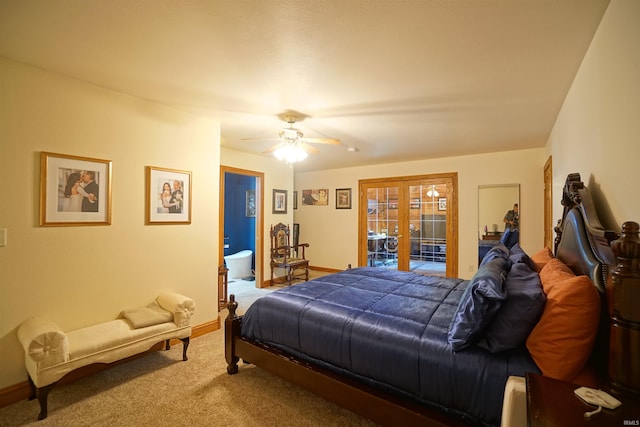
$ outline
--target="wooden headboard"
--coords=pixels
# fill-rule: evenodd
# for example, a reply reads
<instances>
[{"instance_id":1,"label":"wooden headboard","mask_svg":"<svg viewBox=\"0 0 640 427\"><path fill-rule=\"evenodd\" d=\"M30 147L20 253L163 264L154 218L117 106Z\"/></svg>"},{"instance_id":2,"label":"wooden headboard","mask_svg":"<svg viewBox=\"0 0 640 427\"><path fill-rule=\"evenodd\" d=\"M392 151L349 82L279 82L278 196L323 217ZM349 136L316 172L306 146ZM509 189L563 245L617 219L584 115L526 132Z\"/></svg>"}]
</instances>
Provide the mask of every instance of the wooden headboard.
<instances>
[{"instance_id":1,"label":"wooden headboard","mask_svg":"<svg viewBox=\"0 0 640 427\"><path fill-rule=\"evenodd\" d=\"M639 225L634 222L625 222L622 227L622 235L604 228L599 219L591 196L577 172L567 177L563 190L563 216L555 230L557 235L555 242L555 256L571 268L576 274L589 276L601 295L601 313L598 334L590 362L601 378L608 378L610 385L617 389L635 394L640 392L640 239L638 235Z\"/></svg>"}]
</instances>

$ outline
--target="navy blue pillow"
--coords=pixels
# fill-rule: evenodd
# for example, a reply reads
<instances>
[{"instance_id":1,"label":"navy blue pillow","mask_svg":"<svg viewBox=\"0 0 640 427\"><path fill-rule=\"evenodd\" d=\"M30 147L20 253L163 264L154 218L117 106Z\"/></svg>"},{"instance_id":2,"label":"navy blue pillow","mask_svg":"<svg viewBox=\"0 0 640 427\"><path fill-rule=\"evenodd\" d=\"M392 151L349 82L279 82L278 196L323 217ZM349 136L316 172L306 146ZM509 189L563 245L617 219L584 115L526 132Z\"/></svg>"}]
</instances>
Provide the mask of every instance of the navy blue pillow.
<instances>
[{"instance_id":1,"label":"navy blue pillow","mask_svg":"<svg viewBox=\"0 0 640 427\"><path fill-rule=\"evenodd\" d=\"M517 243L509 250L508 258L514 263L524 263L528 265L533 271L537 271L536 265L533 261Z\"/></svg>"},{"instance_id":2,"label":"navy blue pillow","mask_svg":"<svg viewBox=\"0 0 640 427\"><path fill-rule=\"evenodd\" d=\"M494 318L485 330L483 337L478 341L477 345L491 352L498 352L516 348L524 344L527 338L537 323L544 309L546 297L543 291L538 273L530 268L525 262L513 264L506 277L505 285L507 296Z\"/></svg>"},{"instance_id":3,"label":"navy blue pillow","mask_svg":"<svg viewBox=\"0 0 640 427\"><path fill-rule=\"evenodd\" d=\"M500 243L495 246L489 250L480 263L479 268L480 268L487 263L493 259L498 258L509 259L509 251L504 244Z\"/></svg>"},{"instance_id":4,"label":"navy blue pillow","mask_svg":"<svg viewBox=\"0 0 640 427\"><path fill-rule=\"evenodd\" d=\"M448 332L448 340L454 350L458 351L473 344L482 334L500 307L501 302L506 299L507 295L504 286L505 278L511 262L503 258L497 257L484 264L471 279L460 300Z\"/></svg>"}]
</instances>

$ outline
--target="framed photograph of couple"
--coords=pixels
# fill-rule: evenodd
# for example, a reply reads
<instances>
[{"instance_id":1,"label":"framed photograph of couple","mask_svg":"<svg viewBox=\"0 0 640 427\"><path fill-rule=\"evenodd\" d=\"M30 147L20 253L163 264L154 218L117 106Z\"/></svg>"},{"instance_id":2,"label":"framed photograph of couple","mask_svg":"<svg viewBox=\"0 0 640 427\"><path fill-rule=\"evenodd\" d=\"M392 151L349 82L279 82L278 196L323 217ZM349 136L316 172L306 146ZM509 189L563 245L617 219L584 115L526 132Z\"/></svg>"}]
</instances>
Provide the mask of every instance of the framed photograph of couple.
<instances>
[{"instance_id":1,"label":"framed photograph of couple","mask_svg":"<svg viewBox=\"0 0 640 427\"><path fill-rule=\"evenodd\" d=\"M40 205L40 226L70 226L111 225L111 173L112 161L71 155L66 155L47 152L41 152Z\"/></svg>"},{"instance_id":2,"label":"framed photograph of couple","mask_svg":"<svg viewBox=\"0 0 640 427\"><path fill-rule=\"evenodd\" d=\"M191 224L191 172L179 170L148 166L146 169L146 224Z\"/></svg>"}]
</instances>

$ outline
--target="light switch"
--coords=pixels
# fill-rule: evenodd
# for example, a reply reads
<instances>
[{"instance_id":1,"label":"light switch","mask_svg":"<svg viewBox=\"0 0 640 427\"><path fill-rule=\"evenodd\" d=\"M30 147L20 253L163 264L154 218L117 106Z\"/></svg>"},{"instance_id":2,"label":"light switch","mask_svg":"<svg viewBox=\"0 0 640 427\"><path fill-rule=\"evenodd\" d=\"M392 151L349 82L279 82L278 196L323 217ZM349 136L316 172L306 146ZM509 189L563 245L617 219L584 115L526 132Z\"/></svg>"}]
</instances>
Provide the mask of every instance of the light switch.
<instances>
[{"instance_id":1,"label":"light switch","mask_svg":"<svg viewBox=\"0 0 640 427\"><path fill-rule=\"evenodd\" d=\"M4 247L7 246L7 229L3 228L4 229L0 229L0 247Z\"/></svg>"}]
</instances>

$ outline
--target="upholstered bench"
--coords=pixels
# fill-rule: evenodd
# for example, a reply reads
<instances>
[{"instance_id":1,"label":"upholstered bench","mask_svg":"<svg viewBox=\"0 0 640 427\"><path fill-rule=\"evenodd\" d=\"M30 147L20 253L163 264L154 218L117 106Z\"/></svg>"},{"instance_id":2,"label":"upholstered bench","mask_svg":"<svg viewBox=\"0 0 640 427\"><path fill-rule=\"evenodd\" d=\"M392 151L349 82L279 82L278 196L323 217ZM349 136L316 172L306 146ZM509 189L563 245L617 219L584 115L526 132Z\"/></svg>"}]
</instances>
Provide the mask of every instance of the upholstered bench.
<instances>
[{"instance_id":1,"label":"upholstered bench","mask_svg":"<svg viewBox=\"0 0 640 427\"><path fill-rule=\"evenodd\" d=\"M190 319L195 309L195 304L192 299L176 293L162 292L152 304L146 307L123 311L117 319L64 333L53 321L40 317L32 317L25 321L17 330L18 338L25 351L25 362L31 388L31 399L38 398L41 410L38 419L47 418L47 397L56 382L68 373L79 368L96 363L108 364L146 351L159 342L165 341L167 351L171 339L180 339L183 343L183 360L187 360L187 350L191 333Z\"/></svg>"}]
</instances>

